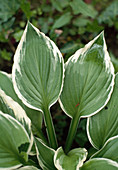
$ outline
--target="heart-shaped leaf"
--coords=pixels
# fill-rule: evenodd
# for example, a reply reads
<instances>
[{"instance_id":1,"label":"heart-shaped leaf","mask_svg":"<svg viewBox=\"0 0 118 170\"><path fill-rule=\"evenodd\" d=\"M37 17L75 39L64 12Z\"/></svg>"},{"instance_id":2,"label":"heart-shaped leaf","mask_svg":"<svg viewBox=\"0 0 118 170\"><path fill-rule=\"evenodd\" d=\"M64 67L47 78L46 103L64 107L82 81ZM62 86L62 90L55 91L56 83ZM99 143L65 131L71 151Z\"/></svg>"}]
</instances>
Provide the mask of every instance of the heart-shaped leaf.
<instances>
[{"instance_id":1,"label":"heart-shaped leaf","mask_svg":"<svg viewBox=\"0 0 118 170\"><path fill-rule=\"evenodd\" d=\"M109 159L101 158L96 158L92 159L86 162L80 169L81 170L117 170L118 168L118 163L116 163L116 162Z\"/></svg>"},{"instance_id":2,"label":"heart-shaped leaf","mask_svg":"<svg viewBox=\"0 0 118 170\"><path fill-rule=\"evenodd\" d=\"M88 117L87 127L87 131L89 139L89 140L94 147L98 149L102 148L106 141L110 138L114 136L118 135L118 74L116 74L115 83L115 85L113 93L109 102L106 107L99 112L99 114L97 114L89 118Z\"/></svg>"},{"instance_id":3,"label":"heart-shaped leaf","mask_svg":"<svg viewBox=\"0 0 118 170\"><path fill-rule=\"evenodd\" d=\"M0 114L0 149L0 169L10 169L8 170L19 167L27 161L27 157L28 147L27 150L23 155L21 149L19 153L19 150L20 146L27 143L28 145L30 142L30 140L28 134L22 125L15 119L9 115L5 114L4 115L1 111Z\"/></svg>"},{"instance_id":4,"label":"heart-shaped leaf","mask_svg":"<svg viewBox=\"0 0 118 170\"><path fill-rule=\"evenodd\" d=\"M70 118L77 117L86 117L97 113L98 112L106 105L110 98L111 94L113 90L114 80L114 69L112 63L111 63L109 55L106 48L106 45L103 32L93 40L88 43L85 47L79 50L66 62L65 67L65 74L64 85L63 90L60 97L60 103L62 108L68 116L72 117Z\"/></svg>"},{"instance_id":5,"label":"heart-shaped leaf","mask_svg":"<svg viewBox=\"0 0 118 170\"><path fill-rule=\"evenodd\" d=\"M32 126L33 132L37 134L38 136L44 140L44 139L41 132L42 124L42 113L40 113L40 112L27 107L27 106L23 104L21 100L19 99L14 90L12 82L11 75L4 72L0 71L0 89L2 89L6 94L8 96L12 98L11 100L13 99L15 101L24 109L27 115L31 120L32 122ZM3 111L5 113L10 114L10 113L4 110L0 110ZM0 105L1 108L3 106L1 105Z\"/></svg>"},{"instance_id":6,"label":"heart-shaped leaf","mask_svg":"<svg viewBox=\"0 0 118 170\"><path fill-rule=\"evenodd\" d=\"M25 30L17 49L14 58L13 73L12 71L13 77L13 82L15 90L19 97L28 107L33 108L37 110L44 111L44 108L49 108L52 104L56 102L59 96L60 92L62 88L63 74L63 60L62 56L60 52L54 43L47 37L31 24L28 21L28 23Z\"/></svg>"},{"instance_id":7,"label":"heart-shaped leaf","mask_svg":"<svg viewBox=\"0 0 118 170\"><path fill-rule=\"evenodd\" d=\"M110 138L100 150L94 154L91 158L98 158L102 157L103 158L107 158L112 160L118 162L118 134L117 136Z\"/></svg>"},{"instance_id":8,"label":"heart-shaped leaf","mask_svg":"<svg viewBox=\"0 0 118 170\"><path fill-rule=\"evenodd\" d=\"M72 150L66 155L63 150L61 146L60 148L58 148L55 154L54 159L54 163L57 169L60 170L74 170L78 169L82 166L84 161L86 160L87 154L87 150L83 148L77 148Z\"/></svg>"},{"instance_id":9,"label":"heart-shaped leaf","mask_svg":"<svg viewBox=\"0 0 118 170\"><path fill-rule=\"evenodd\" d=\"M39 161L40 166L44 169L46 170L50 170L48 169L52 170L56 170L56 167L55 169L53 158L54 158L55 150L54 150L51 148L45 145L40 139L36 138L35 139L36 145L37 157Z\"/></svg>"}]
</instances>

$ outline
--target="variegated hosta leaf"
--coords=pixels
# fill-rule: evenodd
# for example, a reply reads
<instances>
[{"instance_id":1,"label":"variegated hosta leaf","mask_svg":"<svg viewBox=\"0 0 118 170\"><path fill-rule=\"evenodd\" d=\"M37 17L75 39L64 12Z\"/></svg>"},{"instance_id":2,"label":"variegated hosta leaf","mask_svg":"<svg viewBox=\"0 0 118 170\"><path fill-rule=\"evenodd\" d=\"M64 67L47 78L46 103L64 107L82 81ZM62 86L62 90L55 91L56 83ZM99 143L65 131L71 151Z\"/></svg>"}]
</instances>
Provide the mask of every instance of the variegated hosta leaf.
<instances>
[{"instance_id":1,"label":"variegated hosta leaf","mask_svg":"<svg viewBox=\"0 0 118 170\"><path fill-rule=\"evenodd\" d=\"M110 138L100 150L94 154L91 158L98 158L102 157L103 158L107 158L112 160L118 162L118 134L117 136Z\"/></svg>"},{"instance_id":2,"label":"variegated hosta leaf","mask_svg":"<svg viewBox=\"0 0 118 170\"><path fill-rule=\"evenodd\" d=\"M109 56L106 45L103 32L91 41L83 48L79 50L66 62L65 67L65 74L64 85L63 90L60 97L60 103L62 108L66 113L66 114L72 118L75 117L87 117L92 115L98 112L106 105L110 98L111 94L113 90L114 80L114 69Z\"/></svg>"},{"instance_id":3,"label":"variegated hosta leaf","mask_svg":"<svg viewBox=\"0 0 118 170\"><path fill-rule=\"evenodd\" d=\"M23 152L25 151L21 149L19 152L19 150L20 146L22 149L21 144L22 145L28 144L29 146L30 140L28 134L22 125L15 119L9 115L5 114L4 115L1 111L0 114L0 169L4 170L8 169L8 170L12 169L16 169L16 168L21 166L21 165L27 161L27 158L28 146L26 152Z\"/></svg>"},{"instance_id":4,"label":"variegated hosta leaf","mask_svg":"<svg viewBox=\"0 0 118 170\"><path fill-rule=\"evenodd\" d=\"M30 23L28 23L25 30L17 49L14 58L13 73L12 71L13 82L15 90L19 97L28 107L36 109L44 112L44 108L48 108L54 103L55 103L58 98L59 95L62 88L63 74L63 59L61 53L53 42Z\"/></svg>"},{"instance_id":5,"label":"variegated hosta leaf","mask_svg":"<svg viewBox=\"0 0 118 170\"><path fill-rule=\"evenodd\" d=\"M33 166L27 166L19 168L19 170L42 170L40 169L39 169Z\"/></svg>"},{"instance_id":6,"label":"variegated hosta leaf","mask_svg":"<svg viewBox=\"0 0 118 170\"><path fill-rule=\"evenodd\" d=\"M116 74L115 83L115 85L113 93L109 102L106 107L99 112L99 114L97 114L89 118L88 117L87 127L87 131L89 139L91 143L94 147L98 149L102 148L106 141L110 138L114 136L118 135L118 74Z\"/></svg>"},{"instance_id":7,"label":"variegated hosta leaf","mask_svg":"<svg viewBox=\"0 0 118 170\"><path fill-rule=\"evenodd\" d=\"M11 74L5 73L7 72L0 71L0 89L2 89L6 94L7 95L11 97L12 97L12 99L20 104L19 102L21 102L19 98L18 99L17 95L14 90L12 82Z\"/></svg>"},{"instance_id":8,"label":"variegated hosta leaf","mask_svg":"<svg viewBox=\"0 0 118 170\"><path fill-rule=\"evenodd\" d=\"M10 115L19 121L25 128L30 135L31 131L31 122L29 118L27 116L25 112L21 106L10 97L6 95L4 91L0 89L0 109L2 112Z\"/></svg>"},{"instance_id":9,"label":"variegated hosta leaf","mask_svg":"<svg viewBox=\"0 0 118 170\"><path fill-rule=\"evenodd\" d=\"M87 155L87 150L83 148L77 148L72 150L66 155L63 150L61 146L60 149L59 147L55 153L54 159L54 163L55 165L58 170L76 170L80 168L83 164L83 163L86 159Z\"/></svg>"},{"instance_id":10,"label":"variegated hosta leaf","mask_svg":"<svg viewBox=\"0 0 118 170\"><path fill-rule=\"evenodd\" d=\"M118 170L118 163L116 163L116 162L109 159L101 158L95 158L93 159L92 159L86 162L80 169L81 170Z\"/></svg>"},{"instance_id":11,"label":"variegated hosta leaf","mask_svg":"<svg viewBox=\"0 0 118 170\"><path fill-rule=\"evenodd\" d=\"M11 75L4 72L0 71L0 89L2 89L6 94L8 96L12 98L11 100L13 99L15 101L24 109L28 117L31 119L32 123L33 132L35 133L35 130L37 134L38 133L41 138L41 133L40 135L39 131L42 127L42 113L40 113L40 112L27 107L27 106L23 104L21 100L19 99L14 90L12 82ZM5 113L7 113L7 111L3 110L5 111L1 110L2 111ZM1 105L0 105L1 108L3 106ZM10 114L9 111L8 114Z\"/></svg>"},{"instance_id":12,"label":"variegated hosta leaf","mask_svg":"<svg viewBox=\"0 0 118 170\"><path fill-rule=\"evenodd\" d=\"M36 146L37 156L39 163L39 165L43 168L41 169L48 170L56 170L56 167L55 169L53 158L54 158L55 150L54 150L43 143L43 141L39 140L41 139L35 138Z\"/></svg>"}]
</instances>

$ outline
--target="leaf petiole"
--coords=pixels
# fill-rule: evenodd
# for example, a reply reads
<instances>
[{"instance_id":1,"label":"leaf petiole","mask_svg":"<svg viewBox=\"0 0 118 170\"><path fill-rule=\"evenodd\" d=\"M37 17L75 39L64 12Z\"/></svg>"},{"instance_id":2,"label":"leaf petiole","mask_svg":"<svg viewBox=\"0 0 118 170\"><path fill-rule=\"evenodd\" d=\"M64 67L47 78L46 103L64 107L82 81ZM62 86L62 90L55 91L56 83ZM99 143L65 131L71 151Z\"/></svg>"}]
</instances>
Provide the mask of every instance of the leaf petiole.
<instances>
[{"instance_id":1,"label":"leaf petiole","mask_svg":"<svg viewBox=\"0 0 118 170\"><path fill-rule=\"evenodd\" d=\"M77 117L77 115L72 118L69 130L68 135L66 140L65 149L65 153L68 153L70 149L75 136L77 129L80 118L80 116Z\"/></svg>"},{"instance_id":2,"label":"leaf petiole","mask_svg":"<svg viewBox=\"0 0 118 170\"><path fill-rule=\"evenodd\" d=\"M53 123L50 111L49 111L48 107L46 107L43 109L44 115L44 121L46 126L47 134L50 146L51 147L54 149L57 149L58 148L56 136L55 131L53 124Z\"/></svg>"}]
</instances>

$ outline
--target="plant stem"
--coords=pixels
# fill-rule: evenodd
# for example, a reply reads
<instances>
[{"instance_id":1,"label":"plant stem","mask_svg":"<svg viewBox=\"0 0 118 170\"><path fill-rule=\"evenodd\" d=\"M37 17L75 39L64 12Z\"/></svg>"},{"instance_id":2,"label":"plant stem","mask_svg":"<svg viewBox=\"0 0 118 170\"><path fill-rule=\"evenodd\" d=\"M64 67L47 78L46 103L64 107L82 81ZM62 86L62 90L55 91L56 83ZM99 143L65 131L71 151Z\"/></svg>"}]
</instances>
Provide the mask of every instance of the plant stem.
<instances>
[{"instance_id":1,"label":"plant stem","mask_svg":"<svg viewBox=\"0 0 118 170\"><path fill-rule=\"evenodd\" d=\"M71 122L68 134L66 141L65 148L65 153L68 153L70 149L75 136L77 130L78 124L80 117L79 115L77 118L77 114L74 118L73 116L73 120L72 118Z\"/></svg>"},{"instance_id":2,"label":"plant stem","mask_svg":"<svg viewBox=\"0 0 118 170\"><path fill-rule=\"evenodd\" d=\"M31 160L27 160L29 161L23 164L25 166L29 166L27 165L37 167L39 166L33 161Z\"/></svg>"},{"instance_id":3,"label":"plant stem","mask_svg":"<svg viewBox=\"0 0 118 170\"><path fill-rule=\"evenodd\" d=\"M52 120L51 114L48 108L46 106L44 109L44 119L47 131L47 134L50 146L51 147L54 149L57 149L58 148L56 136L55 131Z\"/></svg>"}]
</instances>

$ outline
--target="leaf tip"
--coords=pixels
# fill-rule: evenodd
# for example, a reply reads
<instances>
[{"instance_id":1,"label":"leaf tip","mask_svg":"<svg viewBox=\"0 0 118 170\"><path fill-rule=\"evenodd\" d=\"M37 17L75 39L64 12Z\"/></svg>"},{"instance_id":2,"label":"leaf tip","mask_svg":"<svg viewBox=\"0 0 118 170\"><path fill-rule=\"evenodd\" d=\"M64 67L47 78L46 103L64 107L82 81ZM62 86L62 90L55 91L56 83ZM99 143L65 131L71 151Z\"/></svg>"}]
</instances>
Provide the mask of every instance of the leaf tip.
<instances>
[{"instance_id":1,"label":"leaf tip","mask_svg":"<svg viewBox=\"0 0 118 170\"><path fill-rule=\"evenodd\" d=\"M30 28L34 27L33 26L28 19L27 26L25 27Z\"/></svg>"}]
</instances>

